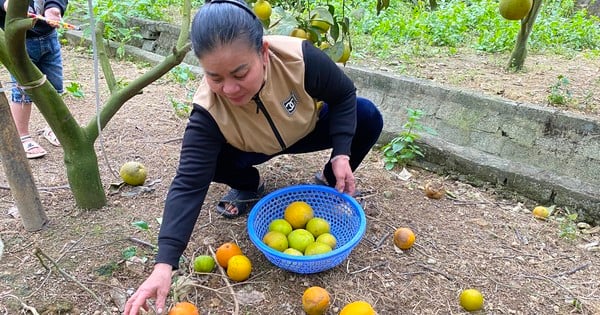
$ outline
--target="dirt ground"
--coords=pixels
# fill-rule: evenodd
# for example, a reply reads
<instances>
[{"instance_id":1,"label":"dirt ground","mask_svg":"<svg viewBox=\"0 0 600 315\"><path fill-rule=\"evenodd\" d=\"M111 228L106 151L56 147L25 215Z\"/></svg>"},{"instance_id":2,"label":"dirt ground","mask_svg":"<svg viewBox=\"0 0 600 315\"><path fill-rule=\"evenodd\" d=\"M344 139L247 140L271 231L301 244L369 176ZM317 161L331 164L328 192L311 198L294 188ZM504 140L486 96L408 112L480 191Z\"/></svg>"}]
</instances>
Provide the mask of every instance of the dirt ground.
<instances>
[{"instance_id":1,"label":"dirt ground","mask_svg":"<svg viewBox=\"0 0 600 315\"><path fill-rule=\"evenodd\" d=\"M373 151L357 172L359 190L367 193L362 199L368 222L364 238L344 263L319 274L302 275L280 270L269 262L250 242L246 229L246 217L230 220L220 217L214 210L217 200L227 191L223 185L212 185L186 252L184 265L174 279L188 280L187 293L177 289L179 298L196 303L203 314L233 314L237 304L240 314L302 314L301 295L308 286L319 285L329 290L333 301L328 314L336 314L348 302L361 299L370 302L379 314L464 314L457 300L461 289L476 288L485 295L485 309L479 314L600 314L600 235L598 227L576 227L574 240L558 236L570 231L564 220L565 210L557 208L553 217L546 221L533 218L530 211L537 204L515 194L485 183L471 184L459 180L460 176L434 174L421 169L409 168L412 178L400 179L400 170L385 171L379 151ZM62 149L52 146L38 135L34 136L50 153L45 157L30 162L50 224L46 230L33 233L25 231L19 218L14 217L14 204L4 173L0 174L0 237L4 243L4 253L0 263L0 314L118 314L126 296L134 291L150 272L164 199L178 163L180 140L187 121L174 115L169 97L183 98L183 89L165 78L153 84L126 104L110 122L97 144L98 160L109 204L101 210L87 211L76 208L67 186ZM416 76L456 86L504 96L515 100L545 105L548 92L559 73L570 78L574 101L591 116L598 117L600 60L575 56L569 59L547 56L529 56L525 73L507 73L502 69L507 56L459 55L452 58L383 64L362 60L359 65L377 70ZM236 241L254 264L251 279L240 283L231 283L217 270L210 274L193 274L188 263L195 255L208 253L226 241ZM326 160L329 152L279 157L259 167L269 192L294 184L309 183ZM91 56L85 51L64 47L66 81L80 83L86 98L65 97L70 108L81 125L87 123L96 111ZM127 187L111 192L109 186L120 181L115 174L122 163L134 159L145 164L150 173L145 189ZM417 234L415 247L406 251L395 250L391 236L395 228L408 226ZM134 79L147 69L138 64L123 61L112 63L118 78ZM441 199L428 199L422 189L429 182L442 184L450 194ZM30 129L35 131L46 126L35 109ZM141 221L148 222L149 230L142 230L132 224ZM133 250L136 256L125 261L124 254ZM102 82L102 101L106 96L106 88ZM175 302L175 296L169 295L168 304ZM2 83L7 82L6 73L1 73Z\"/></svg>"}]
</instances>

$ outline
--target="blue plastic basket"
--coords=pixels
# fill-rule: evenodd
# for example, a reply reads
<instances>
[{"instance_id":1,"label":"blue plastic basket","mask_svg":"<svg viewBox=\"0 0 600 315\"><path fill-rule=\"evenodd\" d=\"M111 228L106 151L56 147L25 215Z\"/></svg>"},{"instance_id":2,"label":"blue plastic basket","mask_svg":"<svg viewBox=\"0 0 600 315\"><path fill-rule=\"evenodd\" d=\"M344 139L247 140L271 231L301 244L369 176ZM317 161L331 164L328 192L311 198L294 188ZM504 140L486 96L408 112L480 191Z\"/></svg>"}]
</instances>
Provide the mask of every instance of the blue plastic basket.
<instances>
[{"instance_id":1,"label":"blue plastic basket","mask_svg":"<svg viewBox=\"0 0 600 315\"><path fill-rule=\"evenodd\" d=\"M330 187L318 185L297 185L277 190L265 196L252 208L247 222L249 237L254 244L266 257L273 264L283 269L294 272L304 274L316 273L330 269L338 265L345 260L362 238L366 229L366 218L362 208L355 199L346 194L342 194ZM271 221L278 218L283 218L285 208L294 201L303 201L309 204L313 209L315 217L322 217L330 223L331 233L337 238L337 245L332 251L324 254L309 256L295 256L282 253L267 246L262 239L268 231L268 227Z\"/></svg>"}]
</instances>

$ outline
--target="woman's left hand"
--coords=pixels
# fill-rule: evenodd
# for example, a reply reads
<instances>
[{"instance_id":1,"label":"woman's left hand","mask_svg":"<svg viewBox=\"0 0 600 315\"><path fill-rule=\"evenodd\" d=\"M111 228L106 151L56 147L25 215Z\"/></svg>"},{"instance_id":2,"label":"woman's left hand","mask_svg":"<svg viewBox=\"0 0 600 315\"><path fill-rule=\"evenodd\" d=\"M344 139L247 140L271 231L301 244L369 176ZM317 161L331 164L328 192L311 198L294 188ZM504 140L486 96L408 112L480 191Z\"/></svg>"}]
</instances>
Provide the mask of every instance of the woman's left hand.
<instances>
[{"instance_id":1,"label":"woman's left hand","mask_svg":"<svg viewBox=\"0 0 600 315\"><path fill-rule=\"evenodd\" d=\"M331 163L333 172L336 179L336 184L335 188L340 192L347 193L352 196L355 194L355 178L349 163L349 157L345 156L341 156L338 158L334 158Z\"/></svg>"},{"instance_id":2,"label":"woman's left hand","mask_svg":"<svg viewBox=\"0 0 600 315\"><path fill-rule=\"evenodd\" d=\"M61 14L60 9L59 9L55 7L52 7L45 10L44 15L45 18L51 21L60 21L62 17L61 18ZM59 27L59 25L57 24L52 23L51 26L55 27Z\"/></svg>"}]
</instances>

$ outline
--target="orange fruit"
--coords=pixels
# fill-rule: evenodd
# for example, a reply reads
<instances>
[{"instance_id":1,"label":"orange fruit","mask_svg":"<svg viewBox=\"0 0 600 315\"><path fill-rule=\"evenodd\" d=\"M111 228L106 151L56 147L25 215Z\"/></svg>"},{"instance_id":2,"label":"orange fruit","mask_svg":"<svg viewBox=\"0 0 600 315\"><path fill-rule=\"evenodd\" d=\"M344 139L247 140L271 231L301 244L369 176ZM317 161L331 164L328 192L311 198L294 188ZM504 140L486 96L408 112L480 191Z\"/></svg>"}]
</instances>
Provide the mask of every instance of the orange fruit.
<instances>
[{"instance_id":1,"label":"orange fruit","mask_svg":"<svg viewBox=\"0 0 600 315\"><path fill-rule=\"evenodd\" d=\"M323 41L319 46L320 49L323 50L327 49L331 47L331 44L329 42Z\"/></svg>"},{"instance_id":2,"label":"orange fruit","mask_svg":"<svg viewBox=\"0 0 600 315\"><path fill-rule=\"evenodd\" d=\"M339 315L376 315L375 311L369 303L365 301L354 301L344 306L340 312Z\"/></svg>"},{"instance_id":3,"label":"orange fruit","mask_svg":"<svg viewBox=\"0 0 600 315\"><path fill-rule=\"evenodd\" d=\"M236 255L241 255L243 254L240 247L236 244L234 243L228 242L223 244L216 250L215 254L217 261L217 262L221 267L226 268L227 268L229 259Z\"/></svg>"},{"instance_id":4,"label":"orange fruit","mask_svg":"<svg viewBox=\"0 0 600 315\"><path fill-rule=\"evenodd\" d=\"M306 224L306 225L305 229L312 233L315 238L322 234L331 232L330 231L330 226L328 221L323 218L317 217L313 217L313 218L309 220Z\"/></svg>"},{"instance_id":5,"label":"orange fruit","mask_svg":"<svg viewBox=\"0 0 600 315\"><path fill-rule=\"evenodd\" d=\"M252 269L252 265L250 260L247 256L243 255L235 255L229 259L227 271L227 274L230 279L236 281L243 281L249 278Z\"/></svg>"},{"instance_id":6,"label":"orange fruit","mask_svg":"<svg viewBox=\"0 0 600 315\"><path fill-rule=\"evenodd\" d=\"M263 238L263 242L268 246L278 251L282 252L286 249L288 248L288 240L286 235L281 232L277 231L268 231Z\"/></svg>"},{"instance_id":7,"label":"orange fruit","mask_svg":"<svg viewBox=\"0 0 600 315\"><path fill-rule=\"evenodd\" d=\"M268 1L262 0L258 0L255 4L253 10L257 17L261 20L268 20L270 17L272 13L272 9L271 5Z\"/></svg>"},{"instance_id":8,"label":"orange fruit","mask_svg":"<svg viewBox=\"0 0 600 315\"><path fill-rule=\"evenodd\" d=\"M499 5L499 12L505 19L510 20L520 20L526 17L531 9L533 4L533 0L500 0Z\"/></svg>"},{"instance_id":9,"label":"orange fruit","mask_svg":"<svg viewBox=\"0 0 600 315\"><path fill-rule=\"evenodd\" d=\"M316 16L311 20L310 25L318 29L322 33L326 33L329 29L331 25L329 23L322 20L317 16Z\"/></svg>"},{"instance_id":10,"label":"orange fruit","mask_svg":"<svg viewBox=\"0 0 600 315\"><path fill-rule=\"evenodd\" d=\"M314 213L311 206L305 202L301 201L296 201L289 204L286 208L284 212L284 219L289 222L294 229L304 228L307 222L314 217Z\"/></svg>"},{"instance_id":11,"label":"orange fruit","mask_svg":"<svg viewBox=\"0 0 600 315\"><path fill-rule=\"evenodd\" d=\"M415 235L413 231L409 228L403 227L402 228L398 228L394 233L394 244L399 248L403 250L406 250L411 248L415 241Z\"/></svg>"},{"instance_id":12,"label":"orange fruit","mask_svg":"<svg viewBox=\"0 0 600 315\"><path fill-rule=\"evenodd\" d=\"M326 253L332 251L332 248L328 245L324 243L318 242L314 241L316 242L311 243L305 248L304 255L308 256L313 255L325 254Z\"/></svg>"},{"instance_id":13,"label":"orange fruit","mask_svg":"<svg viewBox=\"0 0 600 315\"><path fill-rule=\"evenodd\" d=\"M299 38L304 39L308 39L309 37L305 30L304 30L300 28L295 28L290 34L290 36Z\"/></svg>"},{"instance_id":14,"label":"orange fruit","mask_svg":"<svg viewBox=\"0 0 600 315\"><path fill-rule=\"evenodd\" d=\"M289 247L282 252L285 254L286 254L294 256L303 256L303 253L293 248Z\"/></svg>"},{"instance_id":15,"label":"orange fruit","mask_svg":"<svg viewBox=\"0 0 600 315\"><path fill-rule=\"evenodd\" d=\"M215 266L215 262L212 256L206 255L199 255L194 259L193 263L193 267L195 272L208 273L212 271L213 270Z\"/></svg>"},{"instance_id":16,"label":"orange fruit","mask_svg":"<svg viewBox=\"0 0 600 315\"><path fill-rule=\"evenodd\" d=\"M178 302L168 313L168 315L199 315L199 311L195 305L189 302Z\"/></svg>"},{"instance_id":17,"label":"orange fruit","mask_svg":"<svg viewBox=\"0 0 600 315\"><path fill-rule=\"evenodd\" d=\"M349 43L345 42L344 43L344 47L342 56L339 58L337 62L345 64L348 60L350 56L351 52L351 49Z\"/></svg>"},{"instance_id":18,"label":"orange fruit","mask_svg":"<svg viewBox=\"0 0 600 315\"><path fill-rule=\"evenodd\" d=\"M542 219L546 219L550 214L550 213L549 209L543 206L538 206L533 209L532 213L535 218Z\"/></svg>"},{"instance_id":19,"label":"orange fruit","mask_svg":"<svg viewBox=\"0 0 600 315\"><path fill-rule=\"evenodd\" d=\"M146 179L147 175L147 171L145 167L142 163L134 161L129 161L122 165L119 171L119 175L123 180L127 184L134 186L138 186L143 185Z\"/></svg>"},{"instance_id":20,"label":"orange fruit","mask_svg":"<svg viewBox=\"0 0 600 315\"><path fill-rule=\"evenodd\" d=\"M325 313L330 304L330 296L327 290L321 287L317 286L313 286L305 290L302 297L302 304L305 312L309 315L321 315Z\"/></svg>"},{"instance_id":21,"label":"orange fruit","mask_svg":"<svg viewBox=\"0 0 600 315\"><path fill-rule=\"evenodd\" d=\"M483 307L484 299L482 293L475 289L467 289L462 291L459 298L460 304L465 310L470 311L475 311L479 310Z\"/></svg>"},{"instance_id":22,"label":"orange fruit","mask_svg":"<svg viewBox=\"0 0 600 315\"><path fill-rule=\"evenodd\" d=\"M268 227L268 231L278 231L282 233L287 236L293 229L291 225L284 219L276 219L272 220Z\"/></svg>"},{"instance_id":23,"label":"orange fruit","mask_svg":"<svg viewBox=\"0 0 600 315\"><path fill-rule=\"evenodd\" d=\"M303 253L308 245L315 242L315 238L311 233L304 229L295 229L287 236L288 242L289 247L293 248Z\"/></svg>"},{"instance_id":24,"label":"orange fruit","mask_svg":"<svg viewBox=\"0 0 600 315\"><path fill-rule=\"evenodd\" d=\"M315 242L317 242L324 243L328 245L333 249L335 248L337 244L337 240L334 235L333 235L330 233L323 233L316 238Z\"/></svg>"}]
</instances>

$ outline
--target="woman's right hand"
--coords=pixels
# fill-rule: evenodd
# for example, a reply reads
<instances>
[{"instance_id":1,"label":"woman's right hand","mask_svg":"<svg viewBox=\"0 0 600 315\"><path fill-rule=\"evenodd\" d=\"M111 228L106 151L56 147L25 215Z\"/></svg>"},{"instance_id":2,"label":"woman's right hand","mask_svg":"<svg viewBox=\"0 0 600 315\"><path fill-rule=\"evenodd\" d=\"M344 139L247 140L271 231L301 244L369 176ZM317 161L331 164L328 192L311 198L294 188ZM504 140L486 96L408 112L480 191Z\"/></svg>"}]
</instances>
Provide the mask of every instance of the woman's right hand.
<instances>
[{"instance_id":1,"label":"woman's right hand","mask_svg":"<svg viewBox=\"0 0 600 315\"><path fill-rule=\"evenodd\" d=\"M161 315L165 307L166 300L171 284L171 278L172 266L163 263L159 263L154 266L154 269L150 276L146 279L133 295L129 298L125 305L124 315L137 315L140 308L142 308L147 311L148 307L147 300L151 298L155 298L156 313Z\"/></svg>"}]
</instances>

